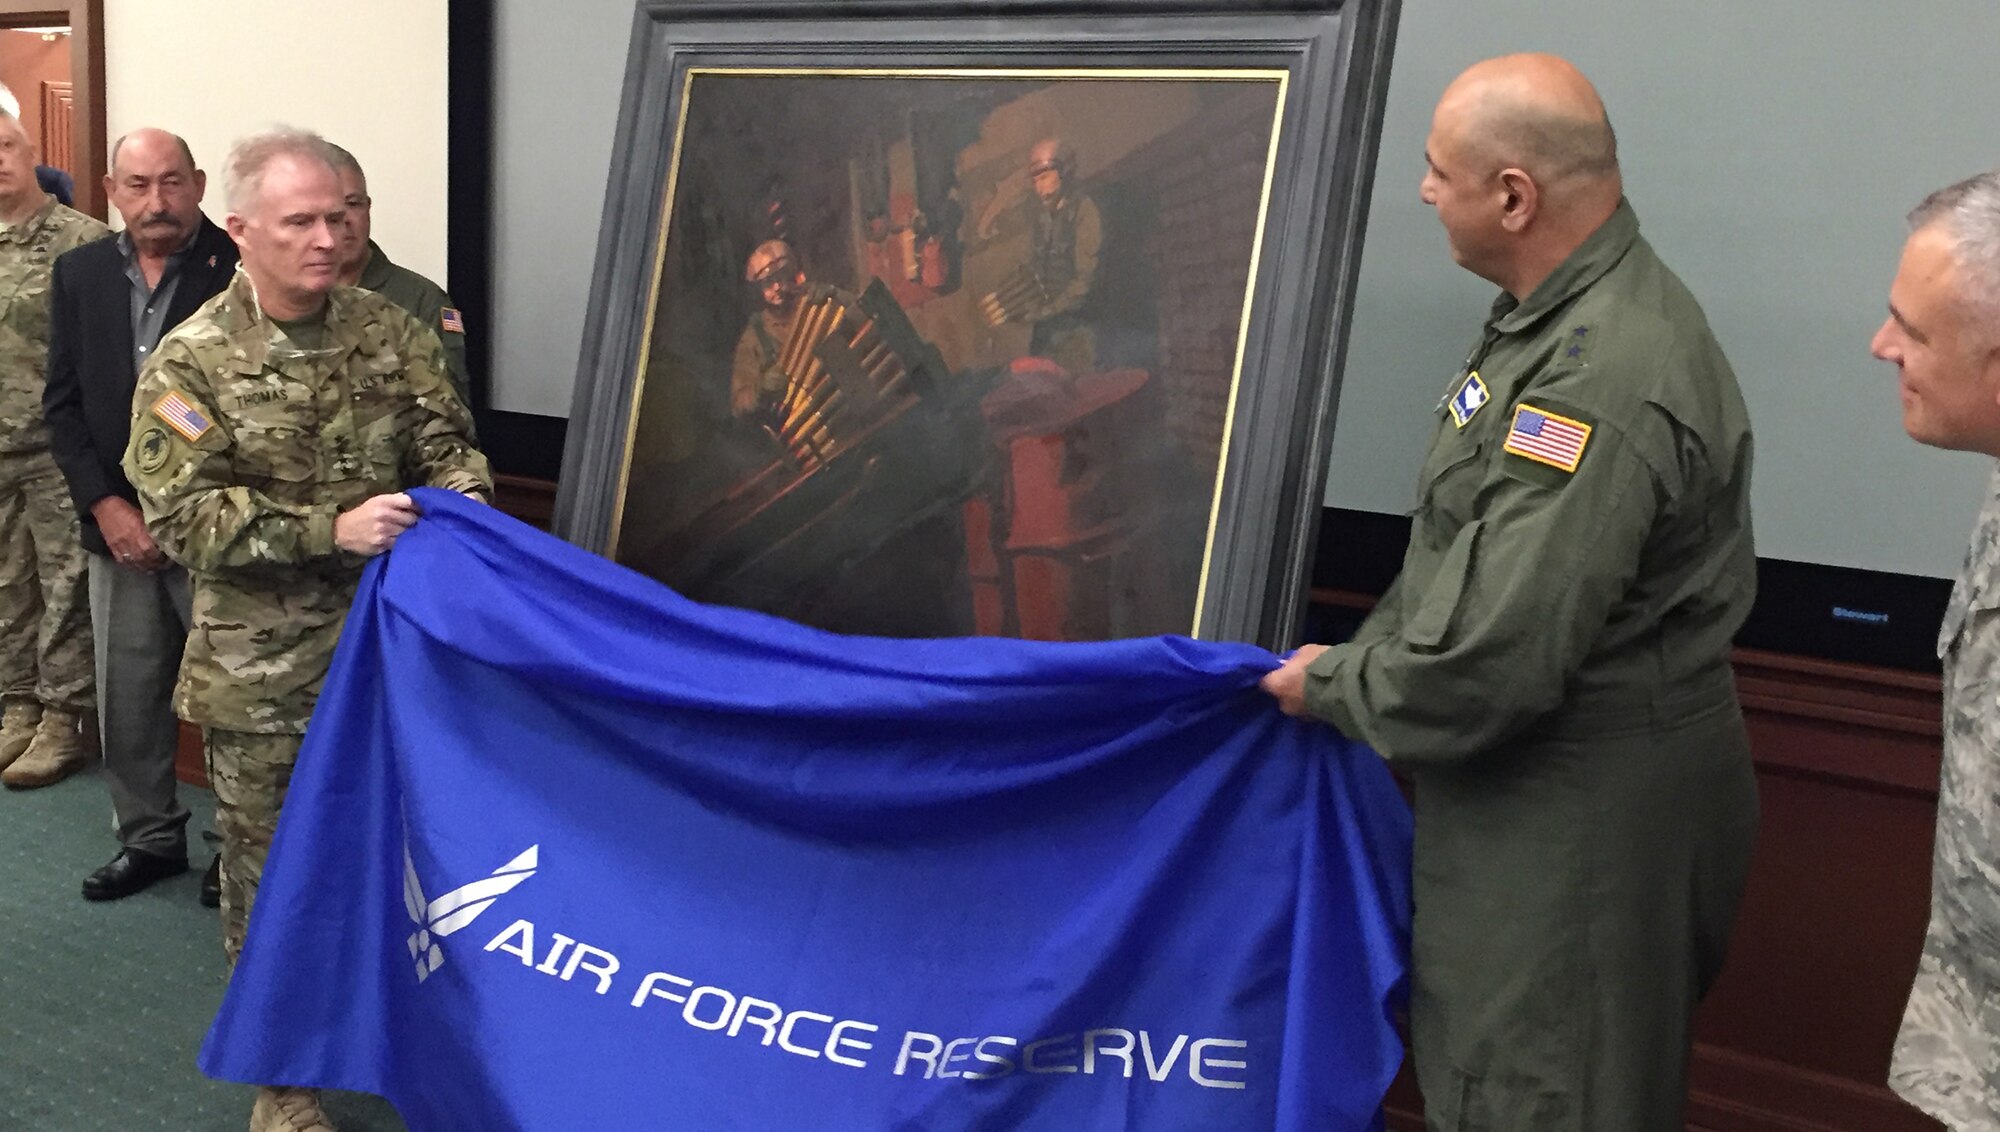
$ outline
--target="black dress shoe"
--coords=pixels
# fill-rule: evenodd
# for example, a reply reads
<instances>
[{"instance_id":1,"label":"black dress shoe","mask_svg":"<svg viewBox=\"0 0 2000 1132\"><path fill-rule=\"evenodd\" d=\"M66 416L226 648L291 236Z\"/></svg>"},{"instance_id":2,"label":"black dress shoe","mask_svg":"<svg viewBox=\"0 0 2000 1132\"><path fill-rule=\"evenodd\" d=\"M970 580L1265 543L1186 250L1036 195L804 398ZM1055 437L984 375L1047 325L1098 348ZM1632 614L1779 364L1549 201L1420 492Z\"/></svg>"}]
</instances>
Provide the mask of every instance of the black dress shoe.
<instances>
[{"instance_id":1,"label":"black dress shoe","mask_svg":"<svg viewBox=\"0 0 2000 1132\"><path fill-rule=\"evenodd\" d=\"M119 899L141 891L157 881L185 873L189 867L186 858L172 858L131 850L123 850L111 861L87 877L82 884L82 896L89 901L103 901Z\"/></svg>"},{"instance_id":2,"label":"black dress shoe","mask_svg":"<svg viewBox=\"0 0 2000 1132\"><path fill-rule=\"evenodd\" d=\"M202 906L210 908L219 908L221 896L219 873L219 854L212 859L200 883L199 900Z\"/></svg>"}]
</instances>

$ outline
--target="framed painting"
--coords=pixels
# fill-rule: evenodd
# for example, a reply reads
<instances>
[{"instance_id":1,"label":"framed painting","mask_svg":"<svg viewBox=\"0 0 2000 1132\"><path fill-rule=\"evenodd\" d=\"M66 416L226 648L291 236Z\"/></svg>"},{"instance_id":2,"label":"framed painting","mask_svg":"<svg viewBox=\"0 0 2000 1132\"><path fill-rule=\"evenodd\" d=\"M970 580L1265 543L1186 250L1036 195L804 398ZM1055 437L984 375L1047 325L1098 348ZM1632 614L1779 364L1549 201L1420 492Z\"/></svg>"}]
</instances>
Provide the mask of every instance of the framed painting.
<instances>
[{"instance_id":1,"label":"framed painting","mask_svg":"<svg viewBox=\"0 0 2000 1132\"><path fill-rule=\"evenodd\" d=\"M835 631L900 636L998 635L1078 641L1174 633L1283 644L1302 605L1394 26L1394 2L1209 3L701 2L639 3L556 516L558 533L702 600L752 608Z\"/></svg>"}]
</instances>

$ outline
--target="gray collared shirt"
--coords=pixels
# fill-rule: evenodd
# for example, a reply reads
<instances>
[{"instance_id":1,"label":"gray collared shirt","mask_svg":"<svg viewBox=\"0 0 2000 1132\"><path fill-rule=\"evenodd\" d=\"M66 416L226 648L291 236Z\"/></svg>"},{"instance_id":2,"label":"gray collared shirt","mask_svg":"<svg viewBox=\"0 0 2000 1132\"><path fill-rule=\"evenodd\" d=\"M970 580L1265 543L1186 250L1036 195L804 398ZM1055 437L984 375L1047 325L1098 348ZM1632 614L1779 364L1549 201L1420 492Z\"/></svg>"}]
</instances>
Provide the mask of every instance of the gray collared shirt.
<instances>
[{"instance_id":1,"label":"gray collared shirt","mask_svg":"<svg viewBox=\"0 0 2000 1132\"><path fill-rule=\"evenodd\" d=\"M157 287L149 288L139 262L136 246L127 230L118 234L118 246L125 259L125 274L132 285L129 298L132 327L134 371L139 370L167 330L166 319L186 259L199 232L198 225L183 244L168 257Z\"/></svg>"}]
</instances>

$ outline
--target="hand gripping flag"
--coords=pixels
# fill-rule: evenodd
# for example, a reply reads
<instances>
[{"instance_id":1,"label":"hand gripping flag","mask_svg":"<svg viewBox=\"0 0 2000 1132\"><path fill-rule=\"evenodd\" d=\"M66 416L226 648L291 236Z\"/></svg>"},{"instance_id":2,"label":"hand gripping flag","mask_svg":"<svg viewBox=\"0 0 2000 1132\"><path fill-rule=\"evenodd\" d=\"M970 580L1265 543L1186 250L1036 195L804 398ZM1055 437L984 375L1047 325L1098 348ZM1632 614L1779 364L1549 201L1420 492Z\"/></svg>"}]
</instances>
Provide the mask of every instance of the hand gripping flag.
<instances>
[{"instance_id":1,"label":"hand gripping flag","mask_svg":"<svg viewBox=\"0 0 2000 1132\"><path fill-rule=\"evenodd\" d=\"M423 519L367 571L300 757L243 953L200 1059L205 1072L235 1081L343 1088L388 1096L416 1132L605 1129L970 1132L974 1130L1335 1132L1371 1128L1402 1051L1390 1021L1407 950L1409 814L1378 758L1324 727L1284 718L1254 684L1276 661L1257 648L1171 638L1065 645L993 639L910 641L835 636L743 611L707 607L458 496L423 489Z\"/></svg>"}]
</instances>

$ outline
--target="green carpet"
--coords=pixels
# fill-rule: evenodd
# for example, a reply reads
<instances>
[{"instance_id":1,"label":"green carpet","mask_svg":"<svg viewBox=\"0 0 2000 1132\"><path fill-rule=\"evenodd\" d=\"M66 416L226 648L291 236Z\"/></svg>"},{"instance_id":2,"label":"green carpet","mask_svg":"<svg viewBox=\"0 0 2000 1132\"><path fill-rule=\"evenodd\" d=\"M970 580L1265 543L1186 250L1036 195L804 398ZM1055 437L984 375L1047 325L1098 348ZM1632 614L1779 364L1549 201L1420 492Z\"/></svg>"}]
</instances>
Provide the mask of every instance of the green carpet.
<instances>
[{"instance_id":1,"label":"green carpet","mask_svg":"<svg viewBox=\"0 0 2000 1132\"><path fill-rule=\"evenodd\" d=\"M227 979L216 912L197 903L199 875L213 851L192 835L194 870L121 901L93 905L79 896L80 881L117 852L107 794L95 777L83 776L37 791L0 793L0 1132L233 1132L246 1128L254 1091L247 1086L208 1080L195 1065L196 1056ZM388 1104L374 1097L331 1093L325 1107L343 1132L401 1132L405 1127ZM207 792L183 786L183 799L196 814L191 832L208 826L213 801Z\"/></svg>"}]
</instances>

